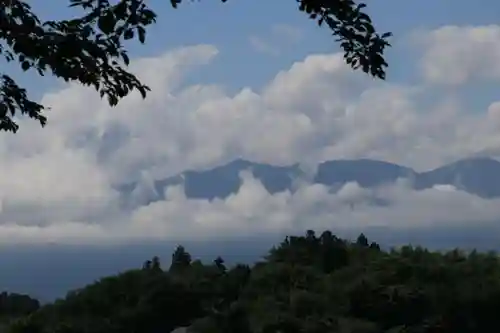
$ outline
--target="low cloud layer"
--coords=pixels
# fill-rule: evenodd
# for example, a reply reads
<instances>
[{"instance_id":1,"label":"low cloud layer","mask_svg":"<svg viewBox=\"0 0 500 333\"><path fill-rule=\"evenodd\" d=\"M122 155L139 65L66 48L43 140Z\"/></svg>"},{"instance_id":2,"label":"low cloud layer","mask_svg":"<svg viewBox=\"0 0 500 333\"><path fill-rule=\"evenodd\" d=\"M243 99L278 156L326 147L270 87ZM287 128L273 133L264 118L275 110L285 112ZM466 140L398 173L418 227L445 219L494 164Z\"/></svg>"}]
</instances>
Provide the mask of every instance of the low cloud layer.
<instances>
[{"instance_id":1,"label":"low cloud layer","mask_svg":"<svg viewBox=\"0 0 500 333\"><path fill-rule=\"evenodd\" d=\"M278 234L301 233L307 229L322 230L326 229L339 230L384 227L396 231L439 228L467 228L477 224L496 224L500 215L500 200L486 200L457 190L450 186L441 186L421 191L413 191L405 181L389 186L383 186L376 189L362 189L355 183L348 183L336 193L331 193L327 187L317 184L300 186L295 193L285 192L270 195L262 184L248 173L242 172L243 184L238 192L225 199L216 199L212 201L186 198L182 186L167 189L166 200L139 207L130 214L117 211L111 215L105 213L97 216L94 224L87 220L73 221L60 221L51 216L49 221L37 226L26 223L6 223L0 227L2 244L15 242L74 244L118 243L145 240L194 241L225 239L232 237L254 237L260 234Z\"/></svg>"},{"instance_id":2,"label":"low cloud layer","mask_svg":"<svg viewBox=\"0 0 500 333\"><path fill-rule=\"evenodd\" d=\"M312 167L320 161L339 158L373 158L399 163L422 170L456 159L483 152L494 154L500 151L500 101L488 101L489 107L481 111L464 109L462 101L449 89L440 93L432 83L449 81L441 79L446 73L438 71L445 56L458 61L465 58L477 62L461 69L474 73L475 80L496 79L492 72L479 70L479 66L496 66L496 57L471 59L468 52L479 45L500 49L500 39L490 38L500 28L496 26L467 28L451 27L429 32L421 38L422 65L426 68L425 80L414 86L375 81L345 65L341 54L321 54L311 55L279 73L259 90L243 89L235 94L228 94L223 87L216 85L184 85L183 80L186 74L210 63L220 51L213 45L198 45L172 50L156 57L135 60L132 68L153 90L145 101L135 94L125 98L116 108L109 108L92 90L76 85L45 94L41 102L50 107L48 127L40 129L34 121L22 120L20 132L15 135L4 133L0 134L0 172L4 175L0 180L0 243L83 243L122 242L145 239L201 239L232 235L240 236L270 232L301 232L306 228L381 226L396 228L412 228L440 226L460 227L474 223L494 223L500 216L500 202L480 198L449 188L439 188L417 192L409 189L404 183L370 192L349 183L335 195L318 185L304 185L295 193L268 194L259 182L243 173L244 184L236 195L212 202L186 199L181 188L170 189L166 200L126 212L120 208L118 196L113 186L140 179L143 183L175 174L186 169L203 169L240 157L254 161L275 164L303 163ZM457 30L469 37L460 43L471 43L469 47L456 47ZM471 75L464 73L448 79L453 82L468 80ZM375 197L390 204L373 207L369 199Z\"/></svg>"}]
</instances>

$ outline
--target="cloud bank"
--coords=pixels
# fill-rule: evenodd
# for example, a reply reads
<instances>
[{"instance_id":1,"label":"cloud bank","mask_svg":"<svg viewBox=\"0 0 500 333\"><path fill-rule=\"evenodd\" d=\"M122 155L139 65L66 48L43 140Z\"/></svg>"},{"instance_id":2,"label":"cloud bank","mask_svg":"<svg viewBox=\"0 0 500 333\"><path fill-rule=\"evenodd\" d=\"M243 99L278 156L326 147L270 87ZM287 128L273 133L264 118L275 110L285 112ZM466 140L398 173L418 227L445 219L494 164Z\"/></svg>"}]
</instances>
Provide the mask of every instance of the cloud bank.
<instances>
[{"instance_id":1,"label":"cloud bank","mask_svg":"<svg viewBox=\"0 0 500 333\"><path fill-rule=\"evenodd\" d=\"M407 229L440 226L460 227L476 223L496 223L500 214L499 200L486 200L446 187L414 192L404 183L368 191L350 183L335 194L320 185L304 185L295 193L268 194L260 183L247 174L242 174L244 183L239 192L225 200L206 201L185 199L182 188L170 188L166 200L140 207L132 212L121 210L114 185L138 180L146 187L152 180L170 176L186 169L203 169L240 157L254 161L275 164L292 164L298 162L314 167L320 161L339 158L373 158L399 163L422 170L476 153L500 151L500 101L491 101L489 107L482 111L464 109L462 101L449 88L436 95L436 83L448 85L464 84L468 80L495 80L497 63L496 50L500 49L499 26L478 27L443 27L419 36L421 62L415 65L416 70L423 69L423 80L414 86L388 82L376 82L344 65L341 54L313 54L280 72L259 90L247 88L230 95L222 86L206 84L186 85L182 82L187 74L209 64L219 52L214 45L196 45L168 51L156 57L136 59L131 68L153 89L145 101L135 94L125 98L116 108L109 108L92 90L76 85L44 94L42 103L51 107L48 126L41 130L35 122L23 120L19 134L0 133L0 244L36 243L95 244L151 239L201 239L278 232L301 232L306 229L343 227L384 226ZM381 207L372 206L369 199L375 197L391 204ZM491 56L472 57L470 53L479 48ZM464 64L457 73L448 68L454 62Z\"/></svg>"}]
</instances>

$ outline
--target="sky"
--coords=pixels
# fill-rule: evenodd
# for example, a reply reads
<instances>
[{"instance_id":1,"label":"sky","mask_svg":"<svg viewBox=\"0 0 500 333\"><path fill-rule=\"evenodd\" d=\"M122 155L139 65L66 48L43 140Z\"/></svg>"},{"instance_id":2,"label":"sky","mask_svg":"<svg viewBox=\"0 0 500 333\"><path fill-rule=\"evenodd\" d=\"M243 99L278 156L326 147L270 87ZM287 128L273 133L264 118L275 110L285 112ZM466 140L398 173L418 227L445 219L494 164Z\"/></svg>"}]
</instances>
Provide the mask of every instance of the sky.
<instances>
[{"instance_id":1,"label":"sky","mask_svg":"<svg viewBox=\"0 0 500 333\"><path fill-rule=\"evenodd\" d=\"M313 167L321 161L340 158L373 158L397 163L423 171L478 153L500 157L500 100L497 93L500 76L500 5L498 1L476 0L474 7L467 0L418 1L370 0L368 9L378 30L395 33L387 56L390 64L387 82L375 80L344 65L339 46L326 28L320 28L297 9L296 2L230 1L224 4L217 1L187 2L174 11L168 1L149 1L158 14L158 23L150 29L146 45L130 44L133 72L153 89L145 101L133 93L112 109L91 89L12 69L12 73L51 111L47 112L48 125L42 130L36 122L22 118L18 134L0 133L0 172L7 176L0 178L0 245L57 243L92 245L157 240L203 240L226 236L242 237L277 232L301 232L306 229L383 227L398 230L453 228L494 223L500 214L500 201L483 199L451 189L433 189L415 192L402 183L376 190L393 204L389 207L362 207L352 213L345 201L366 197L366 191L351 183L335 195L318 185L305 185L295 193L270 194L249 174L242 174L244 184L238 193L224 200L208 201L186 199L181 188L170 189L165 200L125 212L121 209L113 185L137 180L144 183L167 177L187 169L205 169L239 158L279 165L298 163ZM32 2L44 19L63 18L74 13L60 5L61 1Z\"/></svg>"}]
</instances>

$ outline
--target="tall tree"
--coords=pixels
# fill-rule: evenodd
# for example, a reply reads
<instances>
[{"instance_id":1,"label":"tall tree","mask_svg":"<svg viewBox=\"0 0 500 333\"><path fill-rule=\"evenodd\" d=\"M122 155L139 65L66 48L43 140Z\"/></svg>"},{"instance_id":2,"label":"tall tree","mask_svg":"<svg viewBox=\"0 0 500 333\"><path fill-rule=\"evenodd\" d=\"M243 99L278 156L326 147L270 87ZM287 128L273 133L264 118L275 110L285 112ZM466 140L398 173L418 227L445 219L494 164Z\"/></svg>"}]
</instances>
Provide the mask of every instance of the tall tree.
<instances>
[{"instance_id":1,"label":"tall tree","mask_svg":"<svg viewBox=\"0 0 500 333\"><path fill-rule=\"evenodd\" d=\"M144 43L146 38L146 28L156 21L157 15L146 5L144 0L69 0L70 7L80 7L84 14L80 17L57 21L42 21L33 11L27 0L0 1L0 52L8 62L18 62L23 71L35 70L39 75L51 74L68 82L72 81L93 87L113 106L132 91L138 90L144 98L150 89L138 80L134 75L126 70L129 63L127 51L123 44L124 40L138 39L140 43ZM295 0L300 10L321 25L327 25L344 51L346 62L355 69L359 68L377 78L385 79L386 64L383 54L390 33L378 34L375 29L370 18L363 10L366 5L350 0ZM44 106L29 98L26 90L18 85L12 77L4 73L0 73L0 130L16 132L19 126L13 119L17 112L39 121L43 127L47 120L43 114ZM173 7L177 8L183 0L170 0Z\"/></svg>"},{"instance_id":2,"label":"tall tree","mask_svg":"<svg viewBox=\"0 0 500 333\"><path fill-rule=\"evenodd\" d=\"M178 245L172 255L172 259L171 264L169 271L176 271L176 270L185 268L190 266L192 260L191 256L185 249L182 245Z\"/></svg>"},{"instance_id":3,"label":"tall tree","mask_svg":"<svg viewBox=\"0 0 500 333\"><path fill-rule=\"evenodd\" d=\"M369 245L369 243L367 238L362 232L358 237L356 241L356 244L363 247L368 247Z\"/></svg>"}]
</instances>

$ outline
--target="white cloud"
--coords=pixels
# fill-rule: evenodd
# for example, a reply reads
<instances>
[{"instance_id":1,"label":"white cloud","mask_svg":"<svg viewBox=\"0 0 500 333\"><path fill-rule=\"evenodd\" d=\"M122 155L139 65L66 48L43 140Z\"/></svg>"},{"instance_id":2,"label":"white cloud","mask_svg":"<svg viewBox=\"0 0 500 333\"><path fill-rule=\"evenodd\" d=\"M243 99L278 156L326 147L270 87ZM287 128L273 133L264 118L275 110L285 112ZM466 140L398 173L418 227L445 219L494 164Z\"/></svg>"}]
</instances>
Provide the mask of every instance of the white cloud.
<instances>
[{"instance_id":1,"label":"white cloud","mask_svg":"<svg viewBox=\"0 0 500 333\"><path fill-rule=\"evenodd\" d=\"M174 240L178 241L215 239L227 236L249 237L261 233L300 233L307 229L323 230L328 228L333 229L380 227L389 227L394 230L415 230L415 228L430 228L434 226L454 228L469 226L480 218L482 223L496 222L500 213L500 200L485 200L450 188L442 189L431 189L419 192L411 190L403 183L371 190L361 189L355 184L346 184L337 194L329 193L328 189L321 185L303 185L295 193L285 192L272 195L267 192L260 182L243 172L243 184L239 192L223 200L191 200L186 198L181 188L170 188L165 201L156 202L138 209L130 216L123 215L121 220L106 224L90 224L82 222L55 223L45 226L22 226L15 224L5 224L0 227L0 239L2 243L37 242L47 242L88 244L104 242L108 243L141 239ZM392 204L390 208L371 205L370 199L374 197L386 200Z\"/></svg>"},{"instance_id":2,"label":"white cloud","mask_svg":"<svg viewBox=\"0 0 500 333\"><path fill-rule=\"evenodd\" d=\"M349 184L334 195L319 185L304 185L295 193L268 194L259 182L244 174L244 185L238 193L224 200L206 201L185 199L181 188L170 189L166 200L141 207L132 212L121 211L113 185L140 179L146 191L152 179L166 177L186 169L206 168L240 157L254 161L281 164L300 162L312 165L322 160L340 158L373 158L396 162L420 169L428 168L481 151L500 152L500 131L499 102L494 102L483 112L468 113L456 95L443 95L431 102L428 92L436 93L434 86L408 86L373 81L362 73L354 72L344 64L341 54L312 54L279 74L259 90L245 88L235 94L228 94L223 87L215 85L183 85L184 74L208 63L217 55L218 50L209 44L176 49L157 57L137 60L132 67L153 90L145 101L135 94L126 98L112 110L91 90L75 85L45 95L42 102L51 107L48 126L42 130L36 123L23 120L20 132L16 135L0 134L0 170L4 176L0 180L0 243L57 241L62 243L123 241L133 238L159 238L212 237L228 234L244 235L261 232L300 230L312 227L383 225L403 228L449 224L460 226L472 221L489 222L500 216L499 201L481 199L444 186L415 193L403 184L371 191L361 189L355 184ZM390 207L371 207L368 199L374 195L391 202Z\"/></svg>"},{"instance_id":3,"label":"white cloud","mask_svg":"<svg viewBox=\"0 0 500 333\"><path fill-rule=\"evenodd\" d=\"M421 61L422 75L428 82L435 83L453 85L458 85L463 84L472 79L485 79L496 80L500 79L500 26L496 25L489 25L487 26L445 26L430 32L420 34L417 38L420 42L419 47L425 47L425 53Z\"/></svg>"},{"instance_id":4,"label":"white cloud","mask_svg":"<svg viewBox=\"0 0 500 333\"><path fill-rule=\"evenodd\" d=\"M285 24L276 24L271 27L269 35L264 36L259 36L253 35L249 37L249 43L256 51L273 56L277 56L281 54L284 48L299 43L303 37L303 32L299 28Z\"/></svg>"},{"instance_id":5,"label":"white cloud","mask_svg":"<svg viewBox=\"0 0 500 333\"><path fill-rule=\"evenodd\" d=\"M261 53L273 56L278 56L280 53L280 48L265 40L264 38L253 35L248 39L251 46L257 51Z\"/></svg>"},{"instance_id":6,"label":"white cloud","mask_svg":"<svg viewBox=\"0 0 500 333\"><path fill-rule=\"evenodd\" d=\"M299 42L303 37L303 33L302 30L296 27L286 24L275 24L271 29L273 35L277 37L277 38L281 38L285 39L290 42L293 43Z\"/></svg>"}]
</instances>

